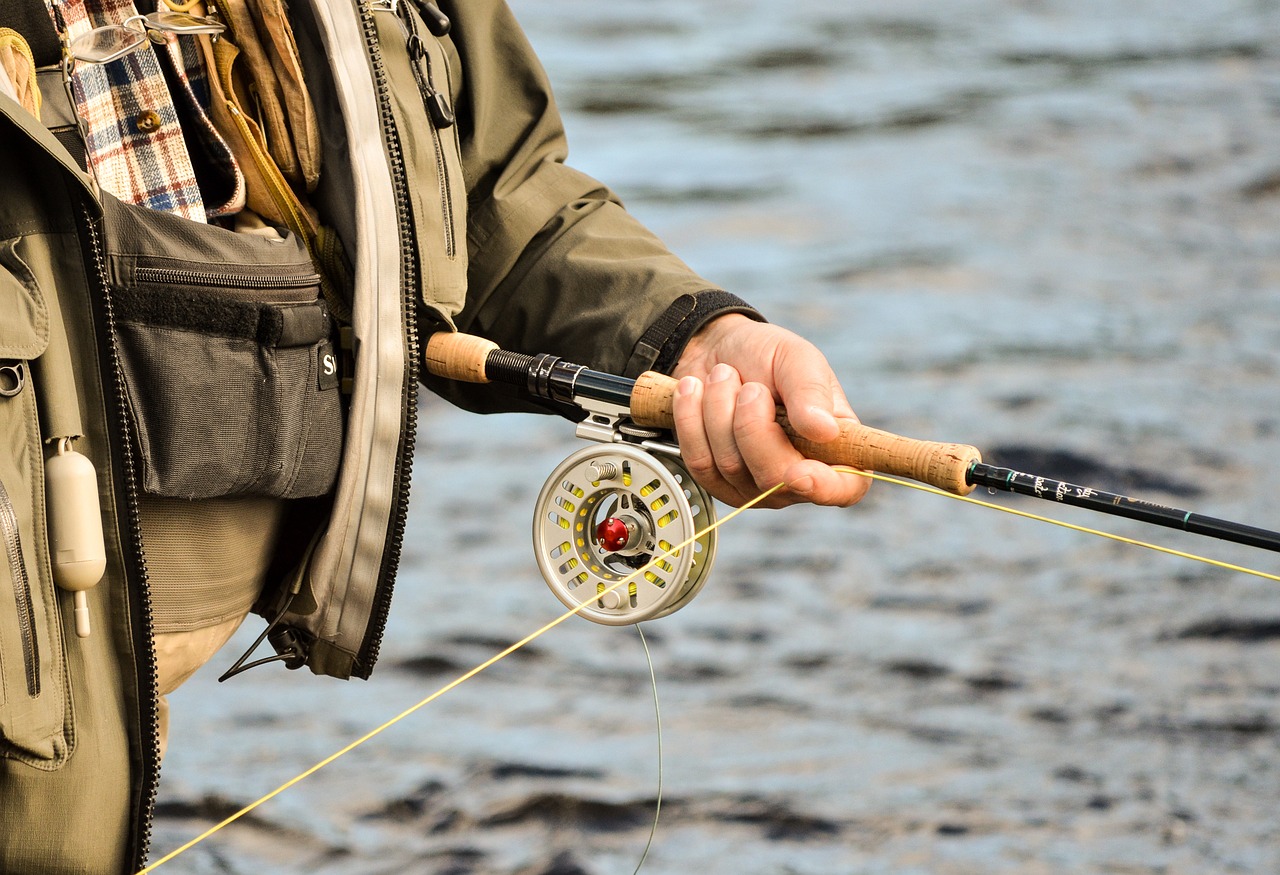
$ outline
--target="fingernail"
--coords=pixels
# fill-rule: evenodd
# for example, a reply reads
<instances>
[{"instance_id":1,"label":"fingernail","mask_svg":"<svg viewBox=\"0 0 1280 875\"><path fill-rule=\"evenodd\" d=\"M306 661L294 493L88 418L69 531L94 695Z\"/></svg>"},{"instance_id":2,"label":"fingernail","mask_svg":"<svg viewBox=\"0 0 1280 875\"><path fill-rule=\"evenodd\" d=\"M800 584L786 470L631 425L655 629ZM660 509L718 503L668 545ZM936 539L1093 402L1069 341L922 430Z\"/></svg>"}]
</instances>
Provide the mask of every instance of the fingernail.
<instances>
[{"instance_id":1,"label":"fingernail","mask_svg":"<svg viewBox=\"0 0 1280 875\"><path fill-rule=\"evenodd\" d=\"M760 397L765 388L757 383L747 383L738 394L738 404L745 405L755 403Z\"/></svg>"},{"instance_id":2,"label":"fingernail","mask_svg":"<svg viewBox=\"0 0 1280 875\"><path fill-rule=\"evenodd\" d=\"M789 490L799 495L806 496L812 493L815 488L815 481L811 475L805 475L792 482L788 483Z\"/></svg>"},{"instance_id":3,"label":"fingernail","mask_svg":"<svg viewBox=\"0 0 1280 875\"><path fill-rule=\"evenodd\" d=\"M678 383L676 389L676 394L681 397L687 397L695 394L698 387L698 382L697 378L691 377L684 377Z\"/></svg>"},{"instance_id":4,"label":"fingernail","mask_svg":"<svg viewBox=\"0 0 1280 875\"><path fill-rule=\"evenodd\" d=\"M711 383L715 383L723 381L727 379L732 375L733 371L732 367L726 364L721 363L714 367L708 376L707 382Z\"/></svg>"},{"instance_id":5,"label":"fingernail","mask_svg":"<svg viewBox=\"0 0 1280 875\"><path fill-rule=\"evenodd\" d=\"M836 417L829 411L816 405L809 408L811 415L826 422L835 428L838 428L838 422Z\"/></svg>"}]
</instances>

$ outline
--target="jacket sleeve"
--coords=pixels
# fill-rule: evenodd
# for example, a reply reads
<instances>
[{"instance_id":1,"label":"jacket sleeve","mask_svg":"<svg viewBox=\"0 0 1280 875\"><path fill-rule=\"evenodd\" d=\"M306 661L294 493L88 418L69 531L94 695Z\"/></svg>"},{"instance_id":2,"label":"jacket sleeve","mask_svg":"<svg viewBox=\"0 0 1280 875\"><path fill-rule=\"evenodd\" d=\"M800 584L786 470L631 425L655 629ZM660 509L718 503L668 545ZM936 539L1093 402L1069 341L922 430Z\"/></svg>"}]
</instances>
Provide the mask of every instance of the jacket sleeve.
<instances>
[{"instance_id":1,"label":"jacket sleeve","mask_svg":"<svg viewBox=\"0 0 1280 875\"><path fill-rule=\"evenodd\" d=\"M452 24L451 35L459 57L451 67L458 93L456 111L468 198L467 240L469 261L467 301L455 321L460 330L487 337L506 349L527 353L547 352L606 371L634 376L648 369L673 367L687 338L711 317L727 312L757 313L744 302L706 282L630 215L606 186L565 164L567 149L564 129L545 73L504 0L440 1ZM431 387L462 406L478 410L529 409L498 386L476 387L428 380Z\"/></svg>"}]
</instances>

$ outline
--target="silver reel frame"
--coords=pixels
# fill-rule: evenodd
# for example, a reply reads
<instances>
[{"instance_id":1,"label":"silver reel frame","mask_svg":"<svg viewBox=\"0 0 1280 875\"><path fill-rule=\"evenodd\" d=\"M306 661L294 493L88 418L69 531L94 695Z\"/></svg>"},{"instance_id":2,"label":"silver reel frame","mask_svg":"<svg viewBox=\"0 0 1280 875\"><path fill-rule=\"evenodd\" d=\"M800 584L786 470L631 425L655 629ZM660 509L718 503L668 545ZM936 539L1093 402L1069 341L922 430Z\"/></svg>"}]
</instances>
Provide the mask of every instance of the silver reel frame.
<instances>
[{"instance_id":1,"label":"silver reel frame","mask_svg":"<svg viewBox=\"0 0 1280 875\"><path fill-rule=\"evenodd\" d=\"M538 496L533 523L533 538L537 563L550 589L566 607L577 608L584 618L605 625L628 625L668 615L688 603L704 585L714 560L717 542L713 498L695 482L676 456L649 452L629 443L594 444L570 455L549 476ZM596 527L607 518L627 518L631 534L623 547L611 551L600 543ZM608 590L631 575L635 575L627 584ZM686 546L679 546L702 530L702 534Z\"/></svg>"}]
</instances>

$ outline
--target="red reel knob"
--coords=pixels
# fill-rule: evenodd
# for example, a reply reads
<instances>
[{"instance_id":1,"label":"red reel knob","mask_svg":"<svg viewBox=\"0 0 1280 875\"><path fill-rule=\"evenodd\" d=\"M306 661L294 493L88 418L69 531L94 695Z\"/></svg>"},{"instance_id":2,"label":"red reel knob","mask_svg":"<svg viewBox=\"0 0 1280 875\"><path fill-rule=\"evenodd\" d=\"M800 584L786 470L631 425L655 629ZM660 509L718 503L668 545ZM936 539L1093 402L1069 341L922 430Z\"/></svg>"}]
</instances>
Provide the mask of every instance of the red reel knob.
<instances>
[{"instance_id":1,"label":"red reel knob","mask_svg":"<svg viewBox=\"0 0 1280 875\"><path fill-rule=\"evenodd\" d=\"M611 517L598 524L596 531L597 541L605 551L614 552L627 548L631 535L631 528L623 519Z\"/></svg>"}]
</instances>

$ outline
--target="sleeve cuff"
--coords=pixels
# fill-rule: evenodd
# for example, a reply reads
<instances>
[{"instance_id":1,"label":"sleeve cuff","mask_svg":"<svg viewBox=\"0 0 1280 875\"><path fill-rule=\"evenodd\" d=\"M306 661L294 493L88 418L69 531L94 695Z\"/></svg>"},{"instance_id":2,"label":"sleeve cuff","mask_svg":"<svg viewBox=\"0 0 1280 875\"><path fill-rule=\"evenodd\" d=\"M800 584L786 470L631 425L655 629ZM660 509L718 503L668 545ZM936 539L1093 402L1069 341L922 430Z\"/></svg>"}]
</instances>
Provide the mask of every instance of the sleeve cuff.
<instances>
[{"instance_id":1,"label":"sleeve cuff","mask_svg":"<svg viewBox=\"0 0 1280 875\"><path fill-rule=\"evenodd\" d=\"M760 313L736 295L717 289L709 289L693 294L685 294L676 299L649 328L637 343L625 369L625 376L636 377L646 371L669 373L674 368L690 338L702 327L713 318L731 313L739 313L761 322L766 321Z\"/></svg>"}]
</instances>

